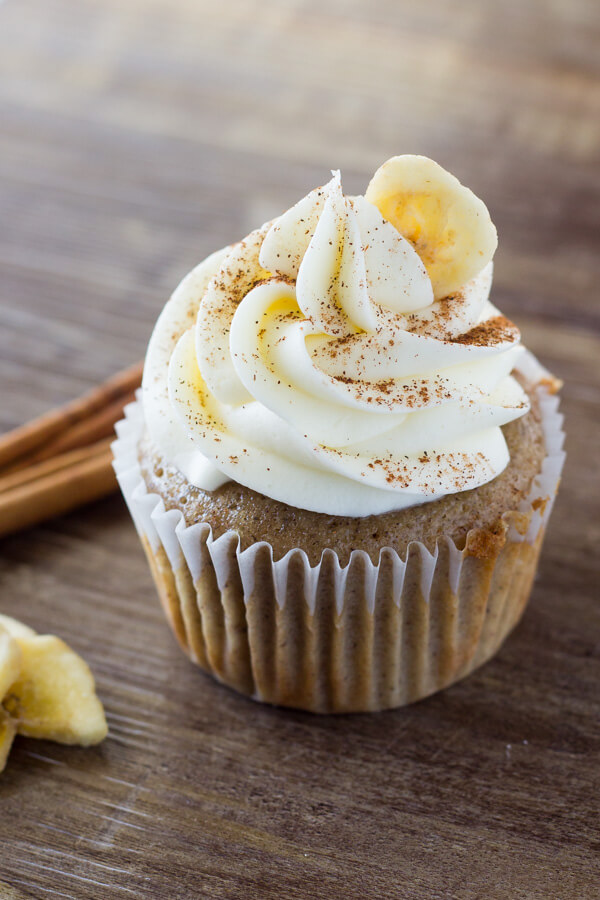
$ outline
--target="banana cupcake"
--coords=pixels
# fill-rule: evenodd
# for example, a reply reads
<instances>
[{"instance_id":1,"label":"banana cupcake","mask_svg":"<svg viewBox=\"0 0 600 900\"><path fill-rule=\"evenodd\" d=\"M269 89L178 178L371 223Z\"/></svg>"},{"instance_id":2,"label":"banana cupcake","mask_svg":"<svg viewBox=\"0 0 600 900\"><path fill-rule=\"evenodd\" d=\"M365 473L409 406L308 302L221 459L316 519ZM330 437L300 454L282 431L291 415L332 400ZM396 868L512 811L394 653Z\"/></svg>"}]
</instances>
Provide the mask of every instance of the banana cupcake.
<instances>
[{"instance_id":1,"label":"banana cupcake","mask_svg":"<svg viewBox=\"0 0 600 900\"><path fill-rule=\"evenodd\" d=\"M420 699L455 682L491 657L520 617L528 599L564 456L556 381L521 344L519 330L489 302L497 234L484 203L431 159L398 155L379 167L363 196L345 196L339 171L275 220L206 259L184 279L162 311L148 347L141 395L118 427L114 466L144 547L166 615L182 647L194 662L223 682L254 699L319 712L356 712L394 707Z\"/></svg>"}]
</instances>

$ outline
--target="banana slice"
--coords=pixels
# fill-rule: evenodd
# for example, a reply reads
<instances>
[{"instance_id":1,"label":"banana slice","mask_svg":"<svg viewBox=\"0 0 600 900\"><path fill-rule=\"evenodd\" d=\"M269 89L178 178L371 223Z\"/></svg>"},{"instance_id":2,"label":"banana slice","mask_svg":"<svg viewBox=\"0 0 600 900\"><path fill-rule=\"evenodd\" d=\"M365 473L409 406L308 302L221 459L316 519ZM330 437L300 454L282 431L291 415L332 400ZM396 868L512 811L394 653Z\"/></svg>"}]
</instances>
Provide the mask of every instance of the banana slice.
<instances>
[{"instance_id":1,"label":"banana slice","mask_svg":"<svg viewBox=\"0 0 600 900\"><path fill-rule=\"evenodd\" d=\"M13 741L16 734L16 724L12 718L0 707L0 773L4 770Z\"/></svg>"},{"instance_id":2,"label":"banana slice","mask_svg":"<svg viewBox=\"0 0 600 900\"><path fill-rule=\"evenodd\" d=\"M492 258L497 246L497 234L486 206L473 192L461 184L455 177L429 158L415 155L404 155L391 158L376 171L364 195L398 231L411 242L424 264L432 283L435 300L441 299L456 291L477 275Z\"/></svg>"},{"instance_id":3,"label":"banana slice","mask_svg":"<svg viewBox=\"0 0 600 900\"><path fill-rule=\"evenodd\" d=\"M22 654L22 671L4 698L3 706L16 723L18 733L31 737L49 739L68 744L92 745L101 741L107 735L107 726L102 705L96 696L93 676L87 664L58 637L51 635L35 635L16 638Z\"/></svg>"}]
</instances>

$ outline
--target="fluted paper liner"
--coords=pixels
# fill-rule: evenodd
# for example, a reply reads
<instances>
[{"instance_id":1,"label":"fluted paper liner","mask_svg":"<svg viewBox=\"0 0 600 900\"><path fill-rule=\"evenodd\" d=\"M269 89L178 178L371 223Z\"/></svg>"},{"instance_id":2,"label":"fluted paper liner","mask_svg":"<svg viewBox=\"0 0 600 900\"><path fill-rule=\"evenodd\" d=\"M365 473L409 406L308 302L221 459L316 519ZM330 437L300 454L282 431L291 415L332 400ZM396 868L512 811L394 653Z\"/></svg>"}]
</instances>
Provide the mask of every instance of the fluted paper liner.
<instances>
[{"instance_id":1,"label":"fluted paper liner","mask_svg":"<svg viewBox=\"0 0 600 900\"><path fill-rule=\"evenodd\" d=\"M318 565L311 567L306 553L298 547L276 561L270 544L260 541L241 551L238 533L230 531L215 539L208 522L187 526L180 510L166 510L162 498L147 491L138 461L137 447L144 423L140 400L128 406L113 445L117 477L144 547L165 613L181 646L193 661L224 683L257 700L319 712L353 712L391 708L415 701L456 682L491 657L520 618L529 597L544 534L564 462L562 420L558 399L544 385L550 376L529 353L518 366L531 384L538 384L547 455L521 509L504 514L505 534L499 537L483 531L470 531L463 551L448 537L439 542L433 555L421 542L410 542L404 559L392 548L383 548L376 565L364 551L354 550L344 568L333 550L325 549Z\"/></svg>"}]
</instances>

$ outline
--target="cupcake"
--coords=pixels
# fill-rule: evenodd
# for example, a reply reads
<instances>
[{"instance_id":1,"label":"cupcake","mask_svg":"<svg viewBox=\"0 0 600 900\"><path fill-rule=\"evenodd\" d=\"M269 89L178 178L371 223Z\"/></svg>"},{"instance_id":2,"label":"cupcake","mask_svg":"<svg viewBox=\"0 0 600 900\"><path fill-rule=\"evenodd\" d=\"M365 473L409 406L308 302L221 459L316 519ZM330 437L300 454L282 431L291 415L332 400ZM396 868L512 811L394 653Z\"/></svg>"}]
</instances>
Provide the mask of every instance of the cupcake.
<instances>
[{"instance_id":1,"label":"cupcake","mask_svg":"<svg viewBox=\"0 0 600 900\"><path fill-rule=\"evenodd\" d=\"M148 558L164 610L179 643L193 661L222 682L256 700L318 712L356 712L391 708L418 700L461 679L492 656L520 618L529 595L564 456L556 381L521 344L519 330L489 302L497 235L484 203L439 165L421 156L398 156L380 166L363 196L345 196L339 171L278 218L206 259L181 281L159 318L148 347L141 393L118 427L114 450L117 475Z\"/></svg>"}]
</instances>

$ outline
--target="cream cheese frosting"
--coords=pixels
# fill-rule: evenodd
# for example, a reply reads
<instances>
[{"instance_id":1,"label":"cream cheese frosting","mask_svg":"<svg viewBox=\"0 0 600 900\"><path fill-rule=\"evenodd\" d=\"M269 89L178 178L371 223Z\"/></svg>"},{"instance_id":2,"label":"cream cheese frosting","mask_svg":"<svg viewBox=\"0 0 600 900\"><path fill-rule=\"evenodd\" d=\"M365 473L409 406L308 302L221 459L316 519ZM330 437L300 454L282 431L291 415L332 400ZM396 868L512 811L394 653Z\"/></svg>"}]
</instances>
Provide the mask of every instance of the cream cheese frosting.
<instances>
[{"instance_id":1,"label":"cream cheese frosting","mask_svg":"<svg viewBox=\"0 0 600 900\"><path fill-rule=\"evenodd\" d=\"M210 492L230 479L289 505L334 515L368 516L423 503L488 482L503 470L510 459L500 426L524 414L530 408L526 394L511 374L522 352L519 332L488 300L492 279L491 261L453 295L435 300L428 271L414 247L365 197L344 196L338 171L327 184L311 192L287 212L235 244L210 256L182 281L163 310L151 338L144 371L143 402L148 431L157 448L194 485Z\"/></svg>"}]
</instances>

